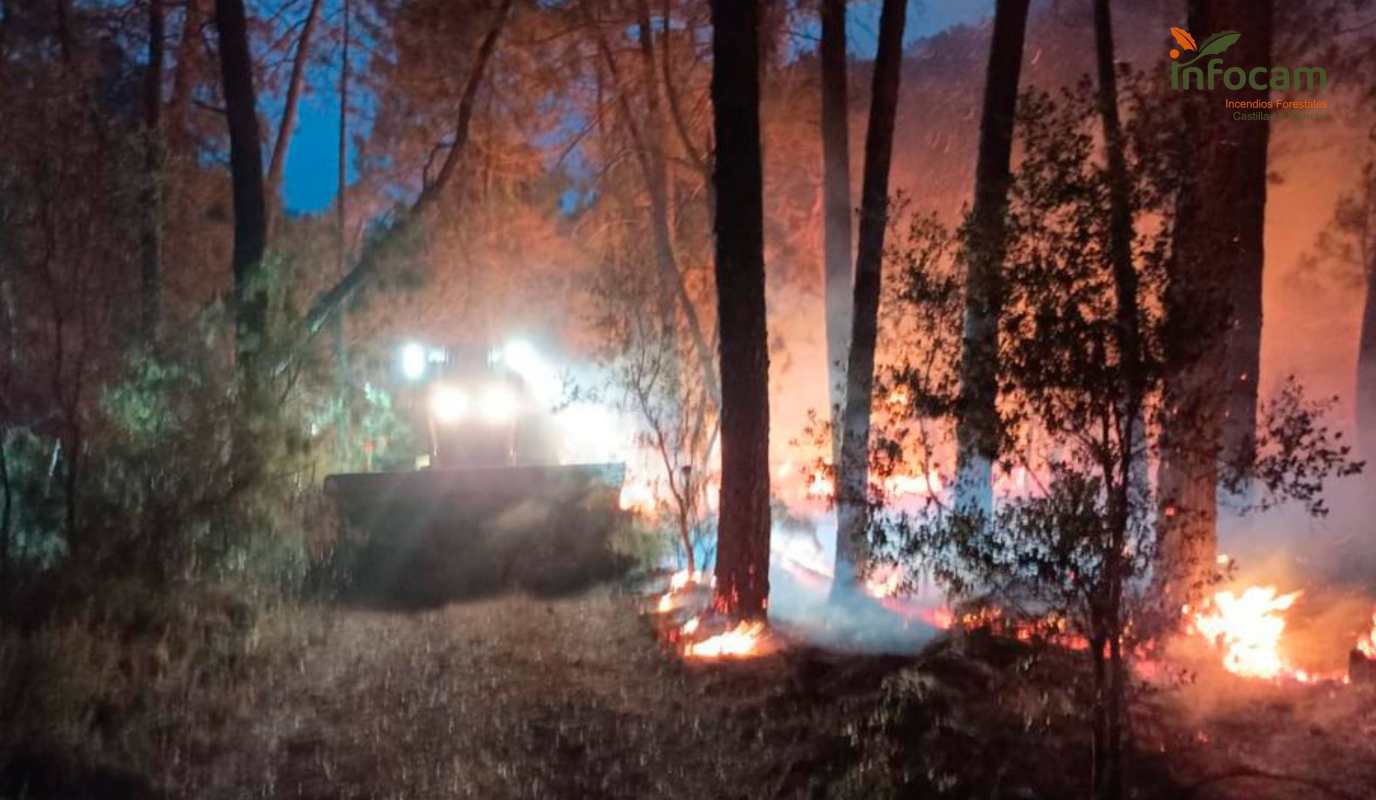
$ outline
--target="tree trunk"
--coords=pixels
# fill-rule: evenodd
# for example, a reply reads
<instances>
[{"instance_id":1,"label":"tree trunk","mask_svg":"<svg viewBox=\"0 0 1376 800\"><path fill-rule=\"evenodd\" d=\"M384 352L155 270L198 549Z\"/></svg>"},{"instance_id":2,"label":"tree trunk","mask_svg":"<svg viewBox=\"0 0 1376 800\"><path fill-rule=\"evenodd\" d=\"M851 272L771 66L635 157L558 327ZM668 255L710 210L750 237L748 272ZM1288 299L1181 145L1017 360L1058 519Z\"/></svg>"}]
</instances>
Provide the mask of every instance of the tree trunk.
<instances>
[{"instance_id":1,"label":"tree trunk","mask_svg":"<svg viewBox=\"0 0 1376 800\"><path fill-rule=\"evenodd\" d=\"M820 53L821 75L823 180L825 315L826 348L830 414L832 419L832 464L839 464L841 456L841 411L845 401L845 372L852 303L852 206L850 184L849 129L846 24L846 0L822 0Z\"/></svg>"},{"instance_id":2,"label":"tree trunk","mask_svg":"<svg viewBox=\"0 0 1376 800\"><path fill-rule=\"evenodd\" d=\"M347 187L348 124L350 64L350 0L343 0L341 11L342 15L341 69L339 85L340 105L338 143L336 241L338 278L342 279L347 272L348 256L346 191ZM337 390L341 398L345 397L349 387L349 365L346 344L346 310L342 307L334 317L332 334ZM348 404L341 401L336 429L337 460L346 465L351 464L351 420ZM306 37L303 32L301 47L305 47ZM313 3L312 15L316 10Z\"/></svg>"},{"instance_id":3,"label":"tree trunk","mask_svg":"<svg viewBox=\"0 0 1376 800\"><path fill-rule=\"evenodd\" d=\"M1220 456L1245 464L1250 460L1255 420L1266 158L1267 123L1236 124L1224 110L1222 99L1265 99L1265 92L1224 90L1221 86L1214 93L1194 92L1183 98L1186 127L1212 146L1188 150L1177 205L1172 257L1168 265L1166 356L1168 362L1158 486L1160 503L1154 583L1167 608L1175 609L1199 596L1213 573L1217 547L1217 494ZM1189 29L1198 36L1233 28L1244 34L1228 57L1244 64L1269 63L1273 6L1271 0L1255 3L1238 0L1190 0Z\"/></svg>"},{"instance_id":4,"label":"tree trunk","mask_svg":"<svg viewBox=\"0 0 1376 800\"><path fill-rule=\"evenodd\" d=\"M163 234L162 174L165 157L162 120L162 87L164 67L164 48L165 20L163 0L148 0L148 64L143 86L145 153L143 199L143 229L140 236L141 264L141 327L143 336L150 342L156 340L161 322L161 269Z\"/></svg>"},{"instance_id":5,"label":"tree trunk","mask_svg":"<svg viewBox=\"0 0 1376 800\"><path fill-rule=\"evenodd\" d=\"M715 224L720 366L723 377L721 413L721 481L715 605L718 611L737 619L764 619L767 614L770 539L768 358L763 243L763 180L759 112L760 90L760 9L756 0L712 0L713 62L711 87L716 148L714 176L717 202Z\"/></svg>"},{"instance_id":6,"label":"tree trunk","mask_svg":"<svg viewBox=\"0 0 1376 800\"><path fill-rule=\"evenodd\" d=\"M1091 783L1094 797L1099 800L1099 788L1108 769L1108 727L1106 698L1108 682L1106 660L1104 656L1106 648L1106 640L1098 628L1098 620L1092 622L1096 629L1095 634L1089 638L1089 649L1093 670L1093 679L1094 695L1092 713L1092 754Z\"/></svg>"},{"instance_id":7,"label":"tree trunk","mask_svg":"<svg viewBox=\"0 0 1376 800\"><path fill-rule=\"evenodd\" d=\"M367 238L352 269L331 288L316 298L305 318L303 336L308 339L314 336L370 278L377 266L417 228L451 183L466 149L478 92L487 68L511 11L513 0L502 0L489 30L480 45L460 99L453 141L434 181L424 187L410 207L400 214L388 232Z\"/></svg>"},{"instance_id":8,"label":"tree trunk","mask_svg":"<svg viewBox=\"0 0 1376 800\"><path fill-rule=\"evenodd\" d=\"M267 218L253 71L243 0L216 0L216 23L219 35L222 82L229 132L234 218L233 268L236 304L236 350L242 375L252 376L257 355L265 346L268 298L262 277L262 265L266 247Z\"/></svg>"},{"instance_id":9,"label":"tree trunk","mask_svg":"<svg viewBox=\"0 0 1376 800\"><path fill-rule=\"evenodd\" d=\"M665 151L665 127L654 66L653 36L647 1L637 3L637 18L646 106L644 126L638 124L612 52L605 38L599 34L598 45L613 80L619 88L618 102L622 116L633 141L636 157L644 177L650 201L651 223L656 264L666 312L671 320L675 301L683 314L708 394L715 406L721 406L721 388L696 308L687 291L675 254L670 222L670 188Z\"/></svg>"},{"instance_id":10,"label":"tree trunk","mask_svg":"<svg viewBox=\"0 0 1376 800\"><path fill-rule=\"evenodd\" d=\"M998 0L985 85L973 204L968 231L965 315L961 365L960 414L957 429L957 505L962 508L992 514L993 464L998 454L1000 433L997 407L998 329L1002 308L1002 268L1006 247L1006 227L1011 151L1029 0Z\"/></svg>"},{"instance_id":11,"label":"tree trunk","mask_svg":"<svg viewBox=\"0 0 1376 800\"><path fill-rule=\"evenodd\" d=\"M841 597L852 591L867 553L869 433L884 243L888 220L888 185L901 72L903 37L906 18L906 0L883 0L867 134L848 361L841 458L838 464L837 499L838 524L832 598Z\"/></svg>"},{"instance_id":12,"label":"tree trunk","mask_svg":"<svg viewBox=\"0 0 1376 800\"><path fill-rule=\"evenodd\" d=\"M71 65L75 57L74 34L72 28L74 22L72 0L56 0L55 5L57 28L57 36L64 64Z\"/></svg>"},{"instance_id":13,"label":"tree trunk","mask_svg":"<svg viewBox=\"0 0 1376 800\"><path fill-rule=\"evenodd\" d=\"M1361 455L1370 463L1376 462L1376 162L1367 164L1364 174L1362 213L1362 223L1358 233L1361 238L1358 250L1365 276L1365 296L1359 343L1357 370L1357 418Z\"/></svg>"},{"instance_id":14,"label":"tree trunk","mask_svg":"<svg viewBox=\"0 0 1376 800\"><path fill-rule=\"evenodd\" d=\"M1227 341L1226 384L1228 391L1223 427L1224 454L1244 465L1252 460L1255 448L1263 305L1264 233L1270 124L1267 120L1232 125L1230 119L1219 127L1228 135L1213 146L1235 158L1230 187L1235 193L1233 211L1233 249L1229 253L1231 326ZM1228 55L1247 65L1273 64L1274 0L1212 0L1214 13L1202 29L1207 32L1232 28L1244 34ZM1228 95L1239 100L1268 100L1270 90L1245 89Z\"/></svg>"},{"instance_id":15,"label":"tree trunk","mask_svg":"<svg viewBox=\"0 0 1376 800\"><path fill-rule=\"evenodd\" d=\"M282 117L277 133L268 171L267 184L267 194L270 205L269 222L269 234L280 215L282 205L281 190L286 156L294 129L311 46L312 35L323 0L311 0L293 60Z\"/></svg>"},{"instance_id":16,"label":"tree trunk","mask_svg":"<svg viewBox=\"0 0 1376 800\"><path fill-rule=\"evenodd\" d=\"M11 587L10 578L13 506L13 494L9 469L8 450L10 432L8 426L0 426L0 504L0 567L0 587Z\"/></svg>"},{"instance_id":17,"label":"tree trunk","mask_svg":"<svg viewBox=\"0 0 1376 800\"><path fill-rule=\"evenodd\" d=\"M1098 664L1105 712L1095 790L1099 800L1117 800L1123 793L1122 759L1124 684L1124 666L1121 650L1123 624L1122 606L1127 529L1132 516L1132 490L1141 460L1135 452L1142 438L1139 432L1145 383L1142 361L1137 275L1131 250L1134 228L1130 178L1126 161L1124 139L1117 105L1116 70L1110 0L1094 0L1094 14L1098 83L1098 103L1103 129L1110 188L1109 255L1115 290L1115 336L1119 351L1123 393L1117 458L1104 458L1105 480L1110 492L1109 511L1111 534L1103 555L1103 593L1107 596L1102 623L1110 652L1107 683L1102 682L1102 663Z\"/></svg>"},{"instance_id":18,"label":"tree trunk","mask_svg":"<svg viewBox=\"0 0 1376 800\"><path fill-rule=\"evenodd\" d=\"M173 159L179 162L188 160L194 155L191 151L192 138L189 126L189 114L195 87L203 61L203 55L200 36L205 17L207 0L187 0L181 35L176 54L176 67L168 111L167 138Z\"/></svg>"}]
</instances>

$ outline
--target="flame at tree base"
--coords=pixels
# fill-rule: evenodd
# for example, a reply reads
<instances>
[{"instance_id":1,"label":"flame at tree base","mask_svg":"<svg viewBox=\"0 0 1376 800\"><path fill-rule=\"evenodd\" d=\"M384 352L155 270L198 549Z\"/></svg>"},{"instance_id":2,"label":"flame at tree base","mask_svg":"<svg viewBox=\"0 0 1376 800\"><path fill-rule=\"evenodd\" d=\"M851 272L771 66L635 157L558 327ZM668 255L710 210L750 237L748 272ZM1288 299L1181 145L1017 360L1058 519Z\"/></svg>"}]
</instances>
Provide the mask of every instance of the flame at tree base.
<instances>
[{"instance_id":1,"label":"flame at tree base","mask_svg":"<svg viewBox=\"0 0 1376 800\"><path fill-rule=\"evenodd\" d=\"M690 642L685 645L685 656L692 658L746 657L760 654L761 639L765 629L764 623L742 621L733 629L696 642ZM690 634L698 629L698 618L693 618L683 629L684 634Z\"/></svg>"}]
</instances>

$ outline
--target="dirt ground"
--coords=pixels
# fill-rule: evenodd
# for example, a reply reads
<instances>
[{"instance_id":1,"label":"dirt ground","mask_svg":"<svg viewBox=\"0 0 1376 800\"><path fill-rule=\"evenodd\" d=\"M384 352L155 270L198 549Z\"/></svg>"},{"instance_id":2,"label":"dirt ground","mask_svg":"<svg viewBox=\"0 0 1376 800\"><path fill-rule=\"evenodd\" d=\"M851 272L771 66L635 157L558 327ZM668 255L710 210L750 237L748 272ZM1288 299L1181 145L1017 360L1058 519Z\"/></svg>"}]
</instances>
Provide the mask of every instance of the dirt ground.
<instances>
[{"instance_id":1,"label":"dirt ground","mask_svg":"<svg viewBox=\"0 0 1376 800\"><path fill-rule=\"evenodd\" d=\"M84 796L222 798L747 798L874 796L873 785L855 780L859 766L876 760L858 748L887 702L881 684L916 674L912 657L839 655L797 645L765 658L727 663L685 662L659 640L635 595L605 586L575 597L547 601L521 595L483 599L423 612L398 613L352 608L313 608L279 612L261 626L256 647L276 653L252 679L168 699L165 732L122 789L111 776L86 782ZM1136 712L1135 797L1263 798L1306 797L1365 798L1376 796L1376 692L1339 687L1220 689L1202 682L1147 697ZM998 667L956 659L948 646L946 660L927 658L923 721L889 745L926 748L958 798L979 784L983 797L1082 797L1086 748L1078 727L1039 727L1002 694ZM15 792L11 796L78 796L62 790Z\"/></svg>"}]
</instances>

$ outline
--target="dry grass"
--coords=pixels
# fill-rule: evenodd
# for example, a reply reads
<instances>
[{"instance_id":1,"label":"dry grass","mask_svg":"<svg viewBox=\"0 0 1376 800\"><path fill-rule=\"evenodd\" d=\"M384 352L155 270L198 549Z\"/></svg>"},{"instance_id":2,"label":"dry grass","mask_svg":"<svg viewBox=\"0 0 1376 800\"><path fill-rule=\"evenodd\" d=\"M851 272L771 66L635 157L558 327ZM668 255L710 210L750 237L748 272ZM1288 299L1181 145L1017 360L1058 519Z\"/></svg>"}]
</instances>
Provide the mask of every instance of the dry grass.
<instances>
[{"instance_id":1,"label":"dry grass","mask_svg":"<svg viewBox=\"0 0 1376 800\"><path fill-rule=\"evenodd\" d=\"M631 597L601 587L579 596L547 601L524 596L490 598L414 614L292 605L237 622L219 613L190 614L179 625L147 624L112 647L108 630L88 620L0 641L0 797L370 798L795 797L873 796L861 767L879 764L863 722L890 711L896 688L916 695L917 738L890 738L889 745L928 752L953 796L965 796L999 770L998 797L1062 797L1083 785L1084 743L1080 728L1038 725L1039 689L1015 689L1014 663L947 646L921 660L835 655L797 646L751 662L687 664L663 646ZM1227 775L1250 765L1331 780L1339 794L1372 782L1372 694L1276 691L1261 699L1244 696L1207 708L1184 692L1156 696L1139 717L1140 744L1159 774L1134 795L1147 798L1193 785L1196 797L1318 797L1309 785Z\"/></svg>"}]
</instances>

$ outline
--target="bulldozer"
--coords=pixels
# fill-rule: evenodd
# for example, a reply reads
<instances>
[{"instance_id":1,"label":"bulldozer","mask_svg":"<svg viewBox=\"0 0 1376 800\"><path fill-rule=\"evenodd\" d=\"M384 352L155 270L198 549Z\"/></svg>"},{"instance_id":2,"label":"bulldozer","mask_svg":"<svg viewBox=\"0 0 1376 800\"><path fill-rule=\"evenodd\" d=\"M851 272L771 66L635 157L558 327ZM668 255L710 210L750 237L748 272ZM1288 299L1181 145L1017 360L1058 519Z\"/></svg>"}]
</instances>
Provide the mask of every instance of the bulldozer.
<instances>
[{"instance_id":1,"label":"bulldozer","mask_svg":"<svg viewBox=\"0 0 1376 800\"><path fill-rule=\"evenodd\" d=\"M363 599L407 606L428 606L511 590L548 594L568 592L617 575L629 565L611 547L612 534L627 521L618 503L625 470L622 463L560 463L558 433L548 401L536 390L547 373L531 346L518 342L499 349L476 347L433 348L411 342L400 350L398 406L429 445L409 469L329 475L323 485L337 513L351 562L346 568L352 594Z\"/></svg>"}]
</instances>

